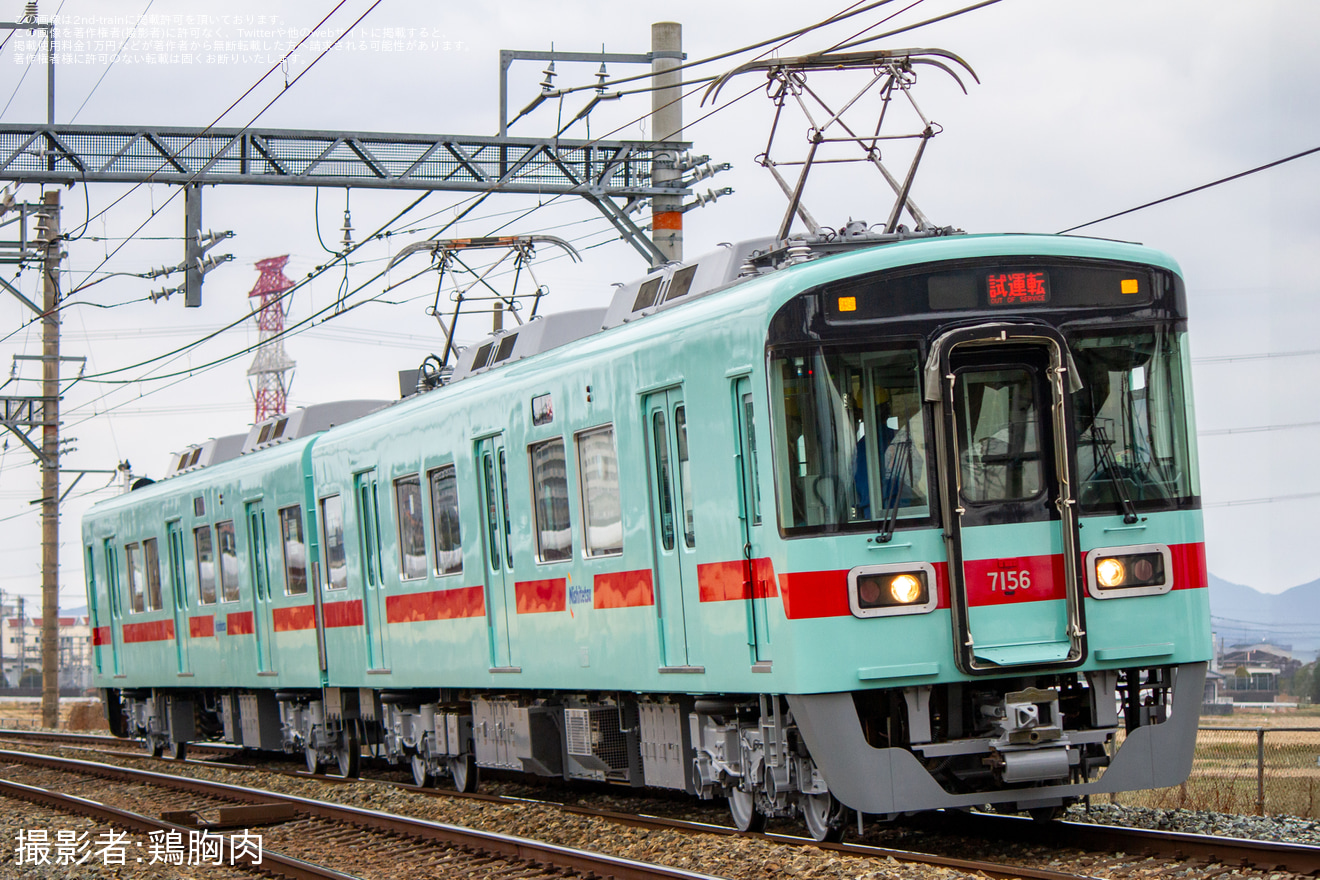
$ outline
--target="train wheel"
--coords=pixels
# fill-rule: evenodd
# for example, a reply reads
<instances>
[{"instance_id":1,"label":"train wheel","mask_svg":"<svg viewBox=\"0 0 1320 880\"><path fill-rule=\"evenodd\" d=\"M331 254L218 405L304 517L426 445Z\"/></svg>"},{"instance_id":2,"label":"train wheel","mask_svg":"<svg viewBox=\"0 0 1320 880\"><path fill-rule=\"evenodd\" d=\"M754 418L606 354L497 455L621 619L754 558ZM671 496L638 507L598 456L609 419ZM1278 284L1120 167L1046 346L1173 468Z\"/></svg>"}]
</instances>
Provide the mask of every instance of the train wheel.
<instances>
[{"instance_id":1,"label":"train wheel","mask_svg":"<svg viewBox=\"0 0 1320 880\"><path fill-rule=\"evenodd\" d=\"M474 757L471 754L450 758L448 764L455 788L458 792L471 793L476 792L478 785L478 775Z\"/></svg>"},{"instance_id":2,"label":"train wheel","mask_svg":"<svg viewBox=\"0 0 1320 880\"><path fill-rule=\"evenodd\" d=\"M733 820L737 829L743 832L762 832L766 825L766 817L756 803L754 794L745 791L737 786L728 791L727 797Z\"/></svg>"},{"instance_id":3,"label":"train wheel","mask_svg":"<svg viewBox=\"0 0 1320 880\"><path fill-rule=\"evenodd\" d=\"M187 741L181 741L179 742L169 742L166 747L166 751L171 759L177 761L185 761L187 754Z\"/></svg>"},{"instance_id":4,"label":"train wheel","mask_svg":"<svg viewBox=\"0 0 1320 880\"><path fill-rule=\"evenodd\" d=\"M147 736L144 741L144 746L147 753L152 757L160 758L163 755L165 746L163 741L151 736Z\"/></svg>"},{"instance_id":5,"label":"train wheel","mask_svg":"<svg viewBox=\"0 0 1320 880\"><path fill-rule=\"evenodd\" d=\"M305 749L305 757L307 772L314 774L320 774L324 768L324 763L317 749L309 745Z\"/></svg>"},{"instance_id":6,"label":"train wheel","mask_svg":"<svg viewBox=\"0 0 1320 880\"><path fill-rule=\"evenodd\" d=\"M808 831L812 838L819 842L838 842L842 839L846 826L847 809L828 791L822 794L802 795L800 799L800 806Z\"/></svg>"},{"instance_id":7,"label":"train wheel","mask_svg":"<svg viewBox=\"0 0 1320 880\"><path fill-rule=\"evenodd\" d=\"M432 784L434 778L429 768L426 758L420 753L414 752L411 758L411 766L414 782L419 787L426 787Z\"/></svg>"},{"instance_id":8,"label":"train wheel","mask_svg":"<svg viewBox=\"0 0 1320 880\"><path fill-rule=\"evenodd\" d=\"M345 778L357 778L359 774L360 748L356 731L349 729L344 731L339 745L336 750L336 757L340 775Z\"/></svg>"}]
</instances>

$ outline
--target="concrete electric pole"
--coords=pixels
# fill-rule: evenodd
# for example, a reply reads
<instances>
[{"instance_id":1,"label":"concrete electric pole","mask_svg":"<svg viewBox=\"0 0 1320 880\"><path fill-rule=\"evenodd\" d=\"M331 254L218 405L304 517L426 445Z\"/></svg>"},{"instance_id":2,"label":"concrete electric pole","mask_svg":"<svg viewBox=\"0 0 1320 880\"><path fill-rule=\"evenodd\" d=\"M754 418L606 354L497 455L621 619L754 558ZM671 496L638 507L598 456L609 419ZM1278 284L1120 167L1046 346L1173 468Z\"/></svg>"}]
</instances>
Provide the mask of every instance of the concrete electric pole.
<instances>
[{"instance_id":1,"label":"concrete electric pole","mask_svg":"<svg viewBox=\"0 0 1320 880\"><path fill-rule=\"evenodd\" d=\"M42 724L48 728L57 728L59 717L59 677L58 656L59 634L59 462L60 340L59 273L62 255L59 190L45 192L41 234L45 249L43 264L43 373L44 423L42 427L42 448L43 458L42 485Z\"/></svg>"},{"instance_id":2,"label":"concrete electric pole","mask_svg":"<svg viewBox=\"0 0 1320 880\"><path fill-rule=\"evenodd\" d=\"M683 139L681 72L675 69L682 64L682 25L675 22L659 22L652 25L652 64L653 80L652 131L656 142L679 142ZM659 187L674 186L674 194L657 195L652 198L652 241L668 261L681 261L683 257L683 214L682 185L683 171L680 165L680 147L676 144L672 150L657 151L652 172L653 184Z\"/></svg>"}]
</instances>

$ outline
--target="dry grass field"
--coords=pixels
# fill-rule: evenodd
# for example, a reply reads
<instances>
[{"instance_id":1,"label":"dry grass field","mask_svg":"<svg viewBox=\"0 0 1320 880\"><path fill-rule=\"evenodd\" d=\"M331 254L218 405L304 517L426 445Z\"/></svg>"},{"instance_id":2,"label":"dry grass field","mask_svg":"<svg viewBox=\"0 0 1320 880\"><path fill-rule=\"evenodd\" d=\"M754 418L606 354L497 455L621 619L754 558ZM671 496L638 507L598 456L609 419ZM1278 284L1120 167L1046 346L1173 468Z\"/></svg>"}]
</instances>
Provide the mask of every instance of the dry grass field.
<instances>
[{"instance_id":1,"label":"dry grass field","mask_svg":"<svg viewBox=\"0 0 1320 880\"><path fill-rule=\"evenodd\" d=\"M107 731L100 698L61 698L60 703L60 728L75 731ZM41 727L41 699L5 697L0 699L0 728L32 729Z\"/></svg>"},{"instance_id":2,"label":"dry grass field","mask_svg":"<svg viewBox=\"0 0 1320 880\"><path fill-rule=\"evenodd\" d=\"M1246 814L1287 814L1320 819L1320 711L1312 706L1202 718L1193 768L1188 781L1179 787L1121 794L1111 798L1117 803L1169 808L1184 808Z\"/></svg>"}]
</instances>

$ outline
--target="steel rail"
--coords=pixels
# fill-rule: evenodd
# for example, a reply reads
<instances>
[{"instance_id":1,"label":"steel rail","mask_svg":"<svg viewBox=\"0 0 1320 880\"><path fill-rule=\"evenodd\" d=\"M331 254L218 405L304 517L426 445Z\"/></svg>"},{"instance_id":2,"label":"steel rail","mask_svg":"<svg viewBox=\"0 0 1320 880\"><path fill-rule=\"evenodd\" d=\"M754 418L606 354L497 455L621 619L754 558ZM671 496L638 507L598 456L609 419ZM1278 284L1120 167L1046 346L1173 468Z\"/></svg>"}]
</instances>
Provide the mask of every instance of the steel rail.
<instances>
[{"instance_id":1,"label":"steel rail","mask_svg":"<svg viewBox=\"0 0 1320 880\"><path fill-rule=\"evenodd\" d=\"M63 770L134 784L147 784L206 796L227 798L248 803L289 803L313 817L381 832L441 843L498 857L616 880L719 880L709 875L549 844L522 838L314 800L292 795L86 761L0 749L0 762L10 762Z\"/></svg>"},{"instance_id":2,"label":"steel rail","mask_svg":"<svg viewBox=\"0 0 1320 880\"><path fill-rule=\"evenodd\" d=\"M0 779L0 795L39 804L63 813L71 813L88 817L98 822L145 833L158 832L176 832L186 835L197 830L155 818L123 810L83 798L21 783ZM230 838L222 836L217 838L222 850L222 859L230 865L294 880L360 880L355 876L266 850L259 857L243 852L235 853Z\"/></svg>"},{"instance_id":3,"label":"steel rail","mask_svg":"<svg viewBox=\"0 0 1320 880\"><path fill-rule=\"evenodd\" d=\"M1248 866L1270 871L1283 870L1299 874L1320 874L1320 846L1296 843L1264 841L1066 821L1036 822L1022 817L945 811L919 820L918 824L927 830L942 833L959 834L1059 847L1068 847L1103 852L1140 852L1166 858L1199 859L1230 865Z\"/></svg>"}]
</instances>

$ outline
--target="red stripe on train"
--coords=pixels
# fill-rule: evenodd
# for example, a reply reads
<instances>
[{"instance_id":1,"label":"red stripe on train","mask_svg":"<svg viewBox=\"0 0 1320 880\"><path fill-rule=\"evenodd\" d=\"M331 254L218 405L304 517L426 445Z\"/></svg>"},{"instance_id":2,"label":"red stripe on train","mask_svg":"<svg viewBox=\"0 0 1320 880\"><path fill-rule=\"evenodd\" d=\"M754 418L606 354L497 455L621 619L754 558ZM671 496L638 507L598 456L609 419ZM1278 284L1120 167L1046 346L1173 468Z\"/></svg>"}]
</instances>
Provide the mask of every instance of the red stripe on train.
<instances>
[{"instance_id":1,"label":"red stripe on train","mask_svg":"<svg viewBox=\"0 0 1320 880\"><path fill-rule=\"evenodd\" d=\"M106 645L111 643L111 632L108 626L94 628L92 632L92 642L93 646L99 646Z\"/></svg>"},{"instance_id":2,"label":"red stripe on train","mask_svg":"<svg viewBox=\"0 0 1320 880\"><path fill-rule=\"evenodd\" d=\"M310 630L315 628L315 610L313 604L284 607L279 607L272 609L272 625L275 632Z\"/></svg>"},{"instance_id":3,"label":"red stripe on train","mask_svg":"<svg viewBox=\"0 0 1320 880\"><path fill-rule=\"evenodd\" d=\"M748 560L701 564L697 568L700 602L708 602L738 600L757 598L773 598L780 594L776 586L773 566L768 556L750 560L751 574L751 585L747 584Z\"/></svg>"},{"instance_id":4,"label":"red stripe on train","mask_svg":"<svg viewBox=\"0 0 1320 880\"><path fill-rule=\"evenodd\" d=\"M392 596L386 596L386 620L390 623L481 617L485 616L484 587L478 586Z\"/></svg>"},{"instance_id":5,"label":"red stripe on train","mask_svg":"<svg viewBox=\"0 0 1320 880\"><path fill-rule=\"evenodd\" d=\"M362 604L361 600L347 600L334 602L323 602L322 610L325 628L352 626L361 626L364 621Z\"/></svg>"},{"instance_id":6,"label":"red stripe on train","mask_svg":"<svg viewBox=\"0 0 1320 880\"><path fill-rule=\"evenodd\" d=\"M560 578L539 580L515 582L516 611L520 614L542 613L566 610L566 578Z\"/></svg>"},{"instance_id":7,"label":"red stripe on train","mask_svg":"<svg viewBox=\"0 0 1320 880\"><path fill-rule=\"evenodd\" d=\"M1171 565L1173 577L1173 589L1187 589L1208 588L1206 555L1204 542L1193 544L1171 545Z\"/></svg>"},{"instance_id":8,"label":"red stripe on train","mask_svg":"<svg viewBox=\"0 0 1320 880\"><path fill-rule=\"evenodd\" d=\"M174 639L174 621L169 619L155 621L123 624L122 629L123 640L125 644L168 640Z\"/></svg>"},{"instance_id":9,"label":"red stripe on train","mask_svg":"<svg viewBox=\"0 0 1320 880\"><path fill-rule=\"evenodd\" d=\"M189 635L192 637L212 637L215 635L214 626L214 615L204 615L204 616L189 617Z\"/></svg>"},{"instance_id":10,"label":"red stripe on train","mask_svg":"<svg viewBox=\"0 0 1320 880\"><path fill-rule=\"evenodd\" d=\"M593 586L593 607L597 609L649 606L653 606L655 602L654 597L653 576L650 569L641 570L595 574Z\"/></svg>"},{"instance_id":11,"label":"red stripe on train","mask_svg":"<svg viewBox=\"0 0 1320 880\"><path fill-rule=\"evenodd\" d=\"M254 634L254 616L252 611L230 613L226 615L226 631L228 635Z\"/></svg>"}]
</instances>

